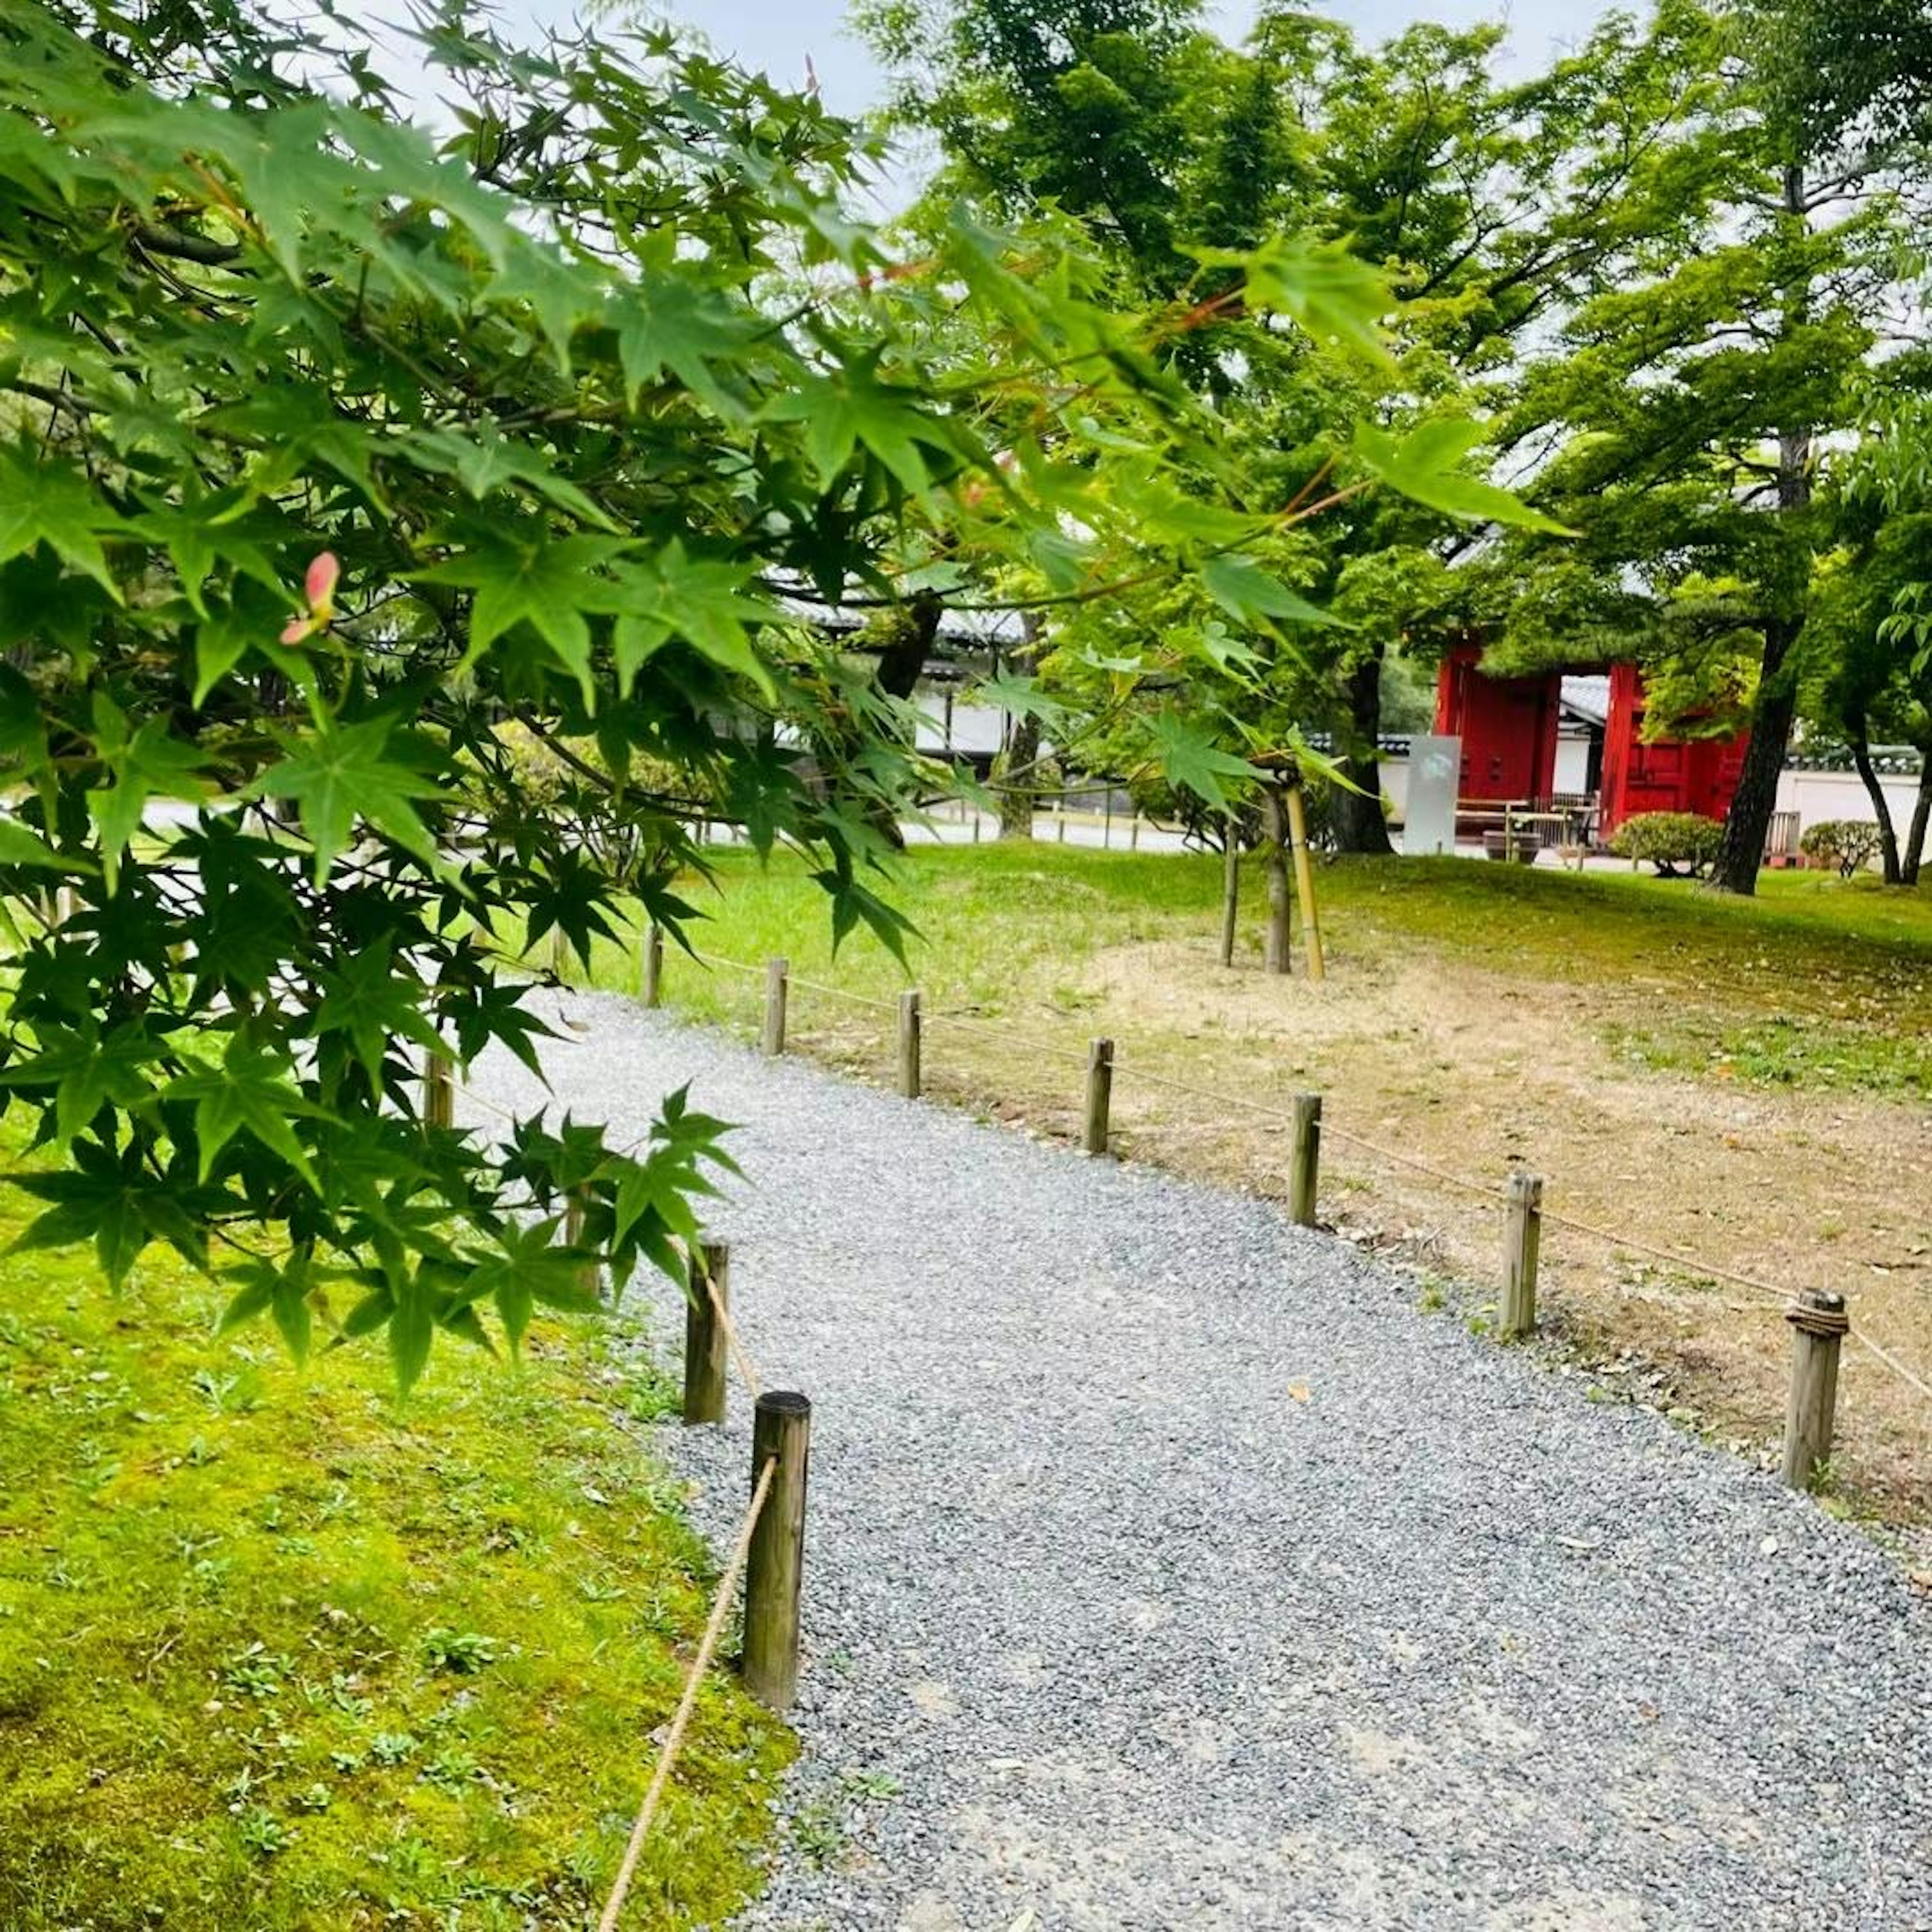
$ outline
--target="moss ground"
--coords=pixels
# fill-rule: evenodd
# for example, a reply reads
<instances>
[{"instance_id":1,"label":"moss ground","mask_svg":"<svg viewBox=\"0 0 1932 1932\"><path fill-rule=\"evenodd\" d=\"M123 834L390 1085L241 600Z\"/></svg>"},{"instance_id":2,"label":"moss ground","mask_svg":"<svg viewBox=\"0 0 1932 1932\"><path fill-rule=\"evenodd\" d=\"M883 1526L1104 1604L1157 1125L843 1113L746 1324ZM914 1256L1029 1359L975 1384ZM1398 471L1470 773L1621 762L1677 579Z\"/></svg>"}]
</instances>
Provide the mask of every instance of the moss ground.
<instances>
[{"instance_id":1,"label":"moss ground","mask_svg":"<svg viewBox=\"0 0 1932 1932\"><path fill-rule=\"evenodd\" d=\"M583 1926L602 1898L708 1602L709 1561L637 1433L668 1398L650 1372L614 1366L592 1336L556 1332L518 1370L445 1345L406 1408L395 1403L381 1352L344 1349L299 1370L263 1329L213 1340L214 1292L163 1260L113 1300L81 1257L32 1253L6 1261L0 1286L0 1926L15 1932ZM746 1894L789 1736L722 1676L706 1690L671 1804L646 1852L628 1925L710 1922Z\"/></svg>"}]
</instances>

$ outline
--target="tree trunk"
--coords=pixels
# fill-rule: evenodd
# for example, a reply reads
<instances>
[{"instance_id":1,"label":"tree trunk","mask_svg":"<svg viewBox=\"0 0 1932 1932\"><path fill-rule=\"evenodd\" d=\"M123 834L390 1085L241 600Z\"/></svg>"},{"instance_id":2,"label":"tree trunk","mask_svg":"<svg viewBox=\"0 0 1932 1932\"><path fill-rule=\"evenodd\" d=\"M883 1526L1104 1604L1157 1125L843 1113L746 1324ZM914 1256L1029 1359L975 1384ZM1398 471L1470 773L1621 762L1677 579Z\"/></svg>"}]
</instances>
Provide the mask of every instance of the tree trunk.
<instances>
[{"instance_id":1,"label":"tree trunk","mask_svg":"<svg viewBox=\"0 0 1932 1932\"><path fill-rule=\"evenodd\" d=\"M1902 883L1899 846L1886 794L1870 760L1867 722L1862 712L1849 722L1850 746L1855 767L1868 794L1880 835L1884 882L1889 886Z\"/></svg>"},{"instance_id":2,"label":"tree trunk","mask_svg":"<svg viewBox=\"0 0 1932 1932\"><path fill-rule=\"evenodd\" d=\"M1724 823L1723 838L1709 883L1716 890L1747 896L1754 895L1795 716L1795 694L1781 675L1793 634L1787 626L1768 626L1763 671L1742 770Z\"/></svg>"},{"instance_id":3,"label":"tree trunk","mask_svg":"<svg viewBox=\"0 0 1932 1932\"><path fill-rule=\"evenodd\" d=\"M994 764L994 777L1004 780L1007 773L1018 772L1018 777L1004 784L998 792L999 837L1002 839L1030 839L1033 835L1033 818L1038 794L1034 769L1040 754L1042 728L1038 717L1030 714L1015 720L1008 742Z\"/></svg>"},{"instance_id":4,"label":"tree trunk","mask_svg":"<svg viewBox=\"0 0 1932 1932\"><path fill-rule=\"evenodd\" d=\"M1754 895L1796 712L1795 682L1785 671L1802 626L1802 616L1772 616L1766 622L1760 685L1742 772L1726 818L1721 845L1710 881L1714 889L1746 896ZM1812 430L1808 425L1785 429L1778 436L1778 517L1786 524L1794 524L1809 511L1811 502ZM1810 306L1809 280L1802 269L1786 288L1781 338L1788 342L1806 324ZM1808 232L1803 167L1788 165L1782 172L1785 212L1799 232ZM1786 530L1784 541L1795 544L1802 540L1797 530Z\"/></svg>"},{"instance_id":5,"label":"tree trunk","mask_svg":"<svg viewBox=\"0 0 1932 1932\"><path fill-rule=\"evenodd\" d=\"M1232 812L1226 820L1220 960L1223 968L1232 968L1238 926L1239 897L1240 820Z\"/></svg>"},{"instance_id":6,"label":"tree trunk","mask_svg":"<svg viewBox=\"0 0 1932 1932\"><path fill-rule=\"evenodd\" d=\"M1351 672L1347 682L1348 719L1341 773L1355 791L1338 785L1332 789L1330 815L1338 852L1369 856L1394 856L1383 812L1378 747L1381 712L1381 680L1385 645L1379 640Z\"/></svg>"},{"instance_id":7,"label":"tree trunk","mask_svg":"<svg viewBox=\"0 0 1932 1932\"><path fill-rule=\"evenodd\" d=\"M919 592L895 614L891 633L878 646L877 680L880 688L896 699L910 700L934 648L943 608L941 599L932 592Z\"/></svg>"},{"instance_id":8,"label":"tree trunk","mask_svg":"<svg viewBox=\"0 0 1932 1932\"><path fill-rule=\"evenodd\" d=\"M1018 777L998 793L1000 839L1030 839L1033 835L1033 818L1039 794L1036 770L1041 750L1042 728L1038 716L1029 712L1013 722L993 769L996 779L1017 772ZM1037 614L1030 611L1022 614L1023 642L1013 654L1014 668L1030 674L1036 664L1041 648L1041 632Z\"/></svg>"},{"instance_id":9,"label":"tree trunk","mask_svg":"<svg viewBox=\"0 0 1932 1932\"><path fill-rule=\"evenodd\" d=\"M1922 858L1926 842L1929 823L1932 823L1932 749L1922 750L1922 769L1914 808L1900 863L1900 884L1916 887L1919 883Z\"/></svg>"},{"instance_id":10,"label":"tree trunk","mask_svg":"<svg viewBox=\"0 0 1932 1932\"><path fill-rule=\"evenodd\" d=\"M1280 785L1271 782L1266 787L1268 920L1263 969L1270 974L1286 975L1290 972L1292 902L1288 872L1286 814Z\"/></svg>"}]
</instances>

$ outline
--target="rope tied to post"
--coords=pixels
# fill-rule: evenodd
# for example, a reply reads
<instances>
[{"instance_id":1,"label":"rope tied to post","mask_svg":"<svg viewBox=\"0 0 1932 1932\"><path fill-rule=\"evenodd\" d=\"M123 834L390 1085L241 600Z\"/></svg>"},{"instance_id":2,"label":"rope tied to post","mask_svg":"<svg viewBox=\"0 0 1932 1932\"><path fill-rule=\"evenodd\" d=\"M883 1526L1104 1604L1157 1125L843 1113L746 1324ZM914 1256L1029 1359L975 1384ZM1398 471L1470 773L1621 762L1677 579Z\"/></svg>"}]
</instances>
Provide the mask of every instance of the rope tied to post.
<instances>
[{"instance_id":1,"label":"rope tied to post","mask_svg":"<svg viewBox=\"0 0 1932 1932\"><path fill-rule=\"evenodd\" d=\"M598 1924L598 1932L616 1932L642 1850L661 1803L690 1723L700 1692L746 1563L756 1526L776 1476L778 1460L772 1456L764 1465L716 1596L710 1616L688 1672L680 1702L660 1751L658 1763L634 1822L620 1866Z\"/></svg>"},{"instance_id":2,"label":"rope tied to post","mask_svg":"<svg viewBox=\"0 0 1932 1932\"><path fill-rule=\"evenodd\" d=\"M1822 1339L1846 1335L1850 1331L1850 1315L1843 1297L1834 1293L1806 1292L1785 1311L1785 1319L1801 1332Z\"/></svg>"}]
</instances>

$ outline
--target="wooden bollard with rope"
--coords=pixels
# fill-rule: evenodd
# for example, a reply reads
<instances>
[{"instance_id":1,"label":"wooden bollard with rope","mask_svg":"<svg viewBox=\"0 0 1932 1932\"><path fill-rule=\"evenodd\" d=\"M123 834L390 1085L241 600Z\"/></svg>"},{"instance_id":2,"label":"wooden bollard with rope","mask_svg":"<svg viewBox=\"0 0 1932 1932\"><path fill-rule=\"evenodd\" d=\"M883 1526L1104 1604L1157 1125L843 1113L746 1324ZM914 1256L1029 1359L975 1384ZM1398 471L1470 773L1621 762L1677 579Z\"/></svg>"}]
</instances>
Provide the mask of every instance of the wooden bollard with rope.
<instances>
[{"instance_id":1,"label":"wooden bollard with rope","mask_svg":"<svg viewBox=\"0 0 1932 1932\"><path fill-rule=\"evenodd\" d=\"M755 1496L770 1464L772 1469L768 1490L752 1533L746 1570L742 1673L746 1688L770 1709L783 1712L794 1701L799 1673L801 1591L812 1404L802 1394L769 1390L756 1398L752 1473Z\"/></svg>"},{"instance_id":2,"label":"wooden bollard with rope","mask_svg":"<svg viewBox=\"0 0 1932 1932\"><path fill-rule=\"evenodd\" d=\"M785 1052L788 984L788 961L781 956L768 961L766 974L766 995L762 1047L766 1057L780 1057Z\"/></svg>"},{"instance_id":3,"label":"wooden bollard with rope","mask_svg":"<svg viewBox=\"0 0 1932 1932\"><path fill-rule=\"evenodd\" d=\"M654 922L647 926L644 937L642 958L642 1001L646 1009L656 1009L661 1006L663 960L663 932Z\"/></svg>"},{"instance_id":4,"label":"wooden bollard with rope","mask_svg":"<svg viewBox=\"0 0 1932 1932\"><path fill-rule=\"evenodd\" d=\"M729 1350L728 1298L730 1257L727 1243L702 1239L692 1246L688 1255L682 1420L686 1426L722 1423L725 1420Z\"/></svg>"},{"instance_id":5,"label":"wooden bollard with rope","mask_svg":"<svg viewBox=\"0 0 1932 1932\"><path fill-rule=\"evenodd\" d=\"M1834 1432L1834 1414L1839 1362L1843 1342L1850 1328L1844 1297L1822 1290L1801 1292L1785 1317L1793 1328L1793 1354L1784 1439L1782 1478L1787 1486L1804 1490L1815 1486L1831 1456Z\"/></svg>"},{"instance_id":6,"label":"wooden bollard with rope","mask_svg":"<svg viewBox=\"0 0 1932 1932\"><path fill-rule=\"evenodd\" d=\"M1503 1292L1498 1326L1503 1336L1518 1339L1533 1334L1537 1326L1537 1286L1540 1251L1543 1180L1534 1174L1518 1170L1510 1175L1507 1193Z\"/></svg>"},{"instance_id":7,"label":"wooden bollard with rope","mask_svg":"<svg viewBox=\"0 0 1932 1932\"><path fill-rule=\"evenodd\" d=\"M1090 1042L1088 1060L1084 1116L1082 1147L1089 1155L1105 1155L1109 1151L1109 1121L1113 1068L1114 1042L1102 1036Z\"/></svg>"},{"instance_id":8,"label":"wooden bollard with rope","mask_svg":"<svg viewBox=\"0 0 1932 1932\"><path fill-rule=\"evenodd\" d=\"M1294 1099L1289 1188L1289 1217L1298 1226L1312 1227L1316 1224L1322 1100L1318 1094L1298 1094Z\"/></svg>"},{"instance_id":9,"label":"wooden bollard with rope","mask_svg":"<svg viewBox=\"0 0 1932 1932\"><path fill-rule=\"evenodd\" d=\"M902 992L897 1004L898 1091L904 1098L916 1100L921 1096L922 1078L922 1022L920 994L916 988Z\"/></svg>"}]
</instances>

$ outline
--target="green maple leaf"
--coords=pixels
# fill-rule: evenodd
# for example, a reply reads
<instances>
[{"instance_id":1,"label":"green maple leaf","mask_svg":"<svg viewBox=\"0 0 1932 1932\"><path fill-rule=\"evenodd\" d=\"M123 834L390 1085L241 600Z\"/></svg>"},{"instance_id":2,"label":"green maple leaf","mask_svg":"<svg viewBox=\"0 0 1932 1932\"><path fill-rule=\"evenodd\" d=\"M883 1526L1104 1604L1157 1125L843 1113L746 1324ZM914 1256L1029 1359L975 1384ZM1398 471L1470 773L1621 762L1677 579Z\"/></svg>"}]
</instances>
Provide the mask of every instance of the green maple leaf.
<instances>
[{"instance_id":1,"label":"green maple leaf","mask_svg":"<svg viewBox=\"0 0 1932 1932\"><path fill-rule=\"evenodd\" d=\"M244 1130L286 1160L314 1192L321 1192L312 1164L290 1124L291 1118L329 1118L323 1109L307 1101L286 1076L283 1066L238 1034L231 1039L220 1070L190 1076L172 1084L169 1098L195 1100L195 1133L200 1149L200 1179L206 1182L224 1147Z\"/></svg>"},{"instance_id":2,"label":"green maple leaf","mask_svg":"<svg viewBox=\"0 0 1932 1932\"><path fill-rule=\"evenodd\" d=\"M385 1058L394 1040L406 1037L428 1051L442 1050L444 1044L419 1010L415 991L397 974L391 952L376 946L347 956L337 970L319 976L322 994L316 1007L314 1023L316 1035L342 1032L376 1088L380 1088ZM379 1162L387 1157L379 1149L374 1157Z\"/></svg>"},{"instance_id":3,"label":"green maple leaf","mask_svg":"<svg viewBox=\"0 0 1932 1932\"><path fill-rule=\"evenodd\" d=\"M108 567L99 536L118 530L121 520L97 496L82 477L57 462L44 458L29 446L0 448L0 562L30 552L43 541L64 562L92 577L118 601L120 594Z\"/></svg>"},{"instance_id":4,"label":"green maple leaf","mask_svg":"<svg viewBox=\"0 0 1932 1932\"><path fill-rule=\"evenodd\" d=\"M470 640L463 664L471 667L497 638L520 622L528 622L551 647L566 669L578 678L587 708L594 705L595 691L590 661L591 636L585 613L623 608L623 596L602 573L618 566L635 546L628 538L579 536L555 540L535 533L523 538L482 543L416 575L420 580L458 585L473 590Z\"/></svg>"},{"instance_id":5,"label":"green maple leaf","mask_svg":"<svg viewBox=\"0 0 1932 1932\"><path fill-rule=\"evenodd\" d=\"M306 1360L310 1350L313 1327L310 1298L318 1282L311 1254L300 1249L280 1265L254 1258L224 1272L226 1279L242 1282L222 1315L216 1332L221 1335L265 1312L270 1312L290 1352L298 1363Z\"/></svg>"},{"instance_id":6,"label":"green maple leaf","mask_svg":"<svg viewBox=\"0 0 1932 1932\"><path fill-rule=\"evenodd\" d=\"M315 852L315 877L320 884L333 860L354 842L354 827L358 818L434 865L437 857L433 842L415 808L415 801L440 796L436 788L410 765L386 755L399 728L393 719L375 718L346 724L332 724L310 737L292 740L290 754L262 772L242 796L284 797L295 800Z\"/></svg>"},{"instance_id":7,"label":"green maple leaf","mask_svg":"<svg viewBox=\"0 0 1932 1932\"><path fill-rule=\"evenodd\" d=\"M1354 454L1371 472L1409 500L1460 519L1495 522L1552 535L1574 535L1568 527L1527 506L1510 492L1461 472L1459 466L1489 433L1484 424L1465 419L1448 418L1423 424L1400 439L1368 424L1358 425L1354 438Z\"/></svg>"},{"instance_id":8,"label":"green maple leaf","mask_svg":"<svg viewBox=\"0 0 1932 1932\"><path fill-rule=\"evenodd\" d=\"M75 869L70 862L57 854L32 831L10 818L0 817L0 866L23 866L62 871Z\"/></svg>"},{"instance_id":9,"label":"green maple leaf","mask_svg":"<svg viewBox=\"0 0 1932 1932\"><path fill-rule=\"evenodd\" d=\"M1340 243L1312 242L1304 238L1275 238L1248 256L1219 251L1197 251L1208 264L1243 268L1247 302L1255 308L1276 310L1291 316L1310 337L1343 344L1379 364L1391 361L1380 324L1399 304L1384 277Z\"/></svg>"},{"instance_id":10,"label":"green maple leaf","mask_svg":"<svg viewBox=\"0 0 1932 1932\"><path fill-rule=\"evenodd\" d=\"M87 810L99 830L104 870L110 892L115 890L121 857L140 826L146 806L155 796L200 800L204 790L198 778L206 763L196 747L181 742L168 718L150 718L129 737L127 718L104 693L96 692L93 707L97 754L116 782L111 786L87 793Z\"/></svg>"},{"instance_id":11,"label":"green maple leaf","mask_svg":"<svg viewBox=\"0 0 1932 1932\"><path fill-rule=\"evenodd\" d=\"M736 419L746 412L722 383L712 367L740 362L757 326L688 270L666 265L646 266L620 300L617 310L618 351L629 406L635 410L641 390L668 373L721 416Z\"/></svg>"},{"instance_id":12,"label":"green maple leaf","mask_svg":"<svg viewBox=\"0 0 1932 1932\"><path fill-rule=\"evenodd\" d=\"M0 1085L30 1090L52 1089L55 1102L55 1143L64 1148L83 1131L104 1105L134 1108L149 1099L152 1090L142 1069L156 1051L140 1024L131 1022L116 1027L104 1036L91 1016L76 1028L43 1028L39 1053L11 1060L0 1072Z\"/></svg>"},{"instance_id":13,"label":"green maple leaf","mask_svg":"<svg viewBox=\"0 0 1932 1932\"><path fill-rule=\"evenodd\" d=\"M1212 806L1225 811L1231 802L1221 781L1225 777L1249 781L1259 776L1250 764L1220 748L1208 730L1172 710L1156 714L1149 722L1166 778L1172 785L1191 791Z\"/></svg>"},{"instance_id":14,"label":"green maple leaf","mask_svg":"<svg viewBox=\"0 0 1932 1932\"><path fill-rule=\"evenodd\" d=\"M1231 555L1212 558L1202 567L1202 587L1236 621L1250 624L1262 620L1274 620L1318 626L1336 626L1340 620L1292 590L1245 556Z\"/></svg>"},{"instance_id":15,"label":"green maple leaf","mask_svg":"<svg viewBox=\"0 0 1932 1932\"><path fill-rule=\"evenodd\" d=\"M721 668L749 678L768 699L775 694L769 670L752 645L750 625L773 621L781 614L769 601L748 591L754 570L743 562L692 556L675 538L656 555L626 567L617 586L620 614L614 631L614 650L621 688L628 693L643 663L662 644L676 636Z\"/></svg>"}]
</instances>

